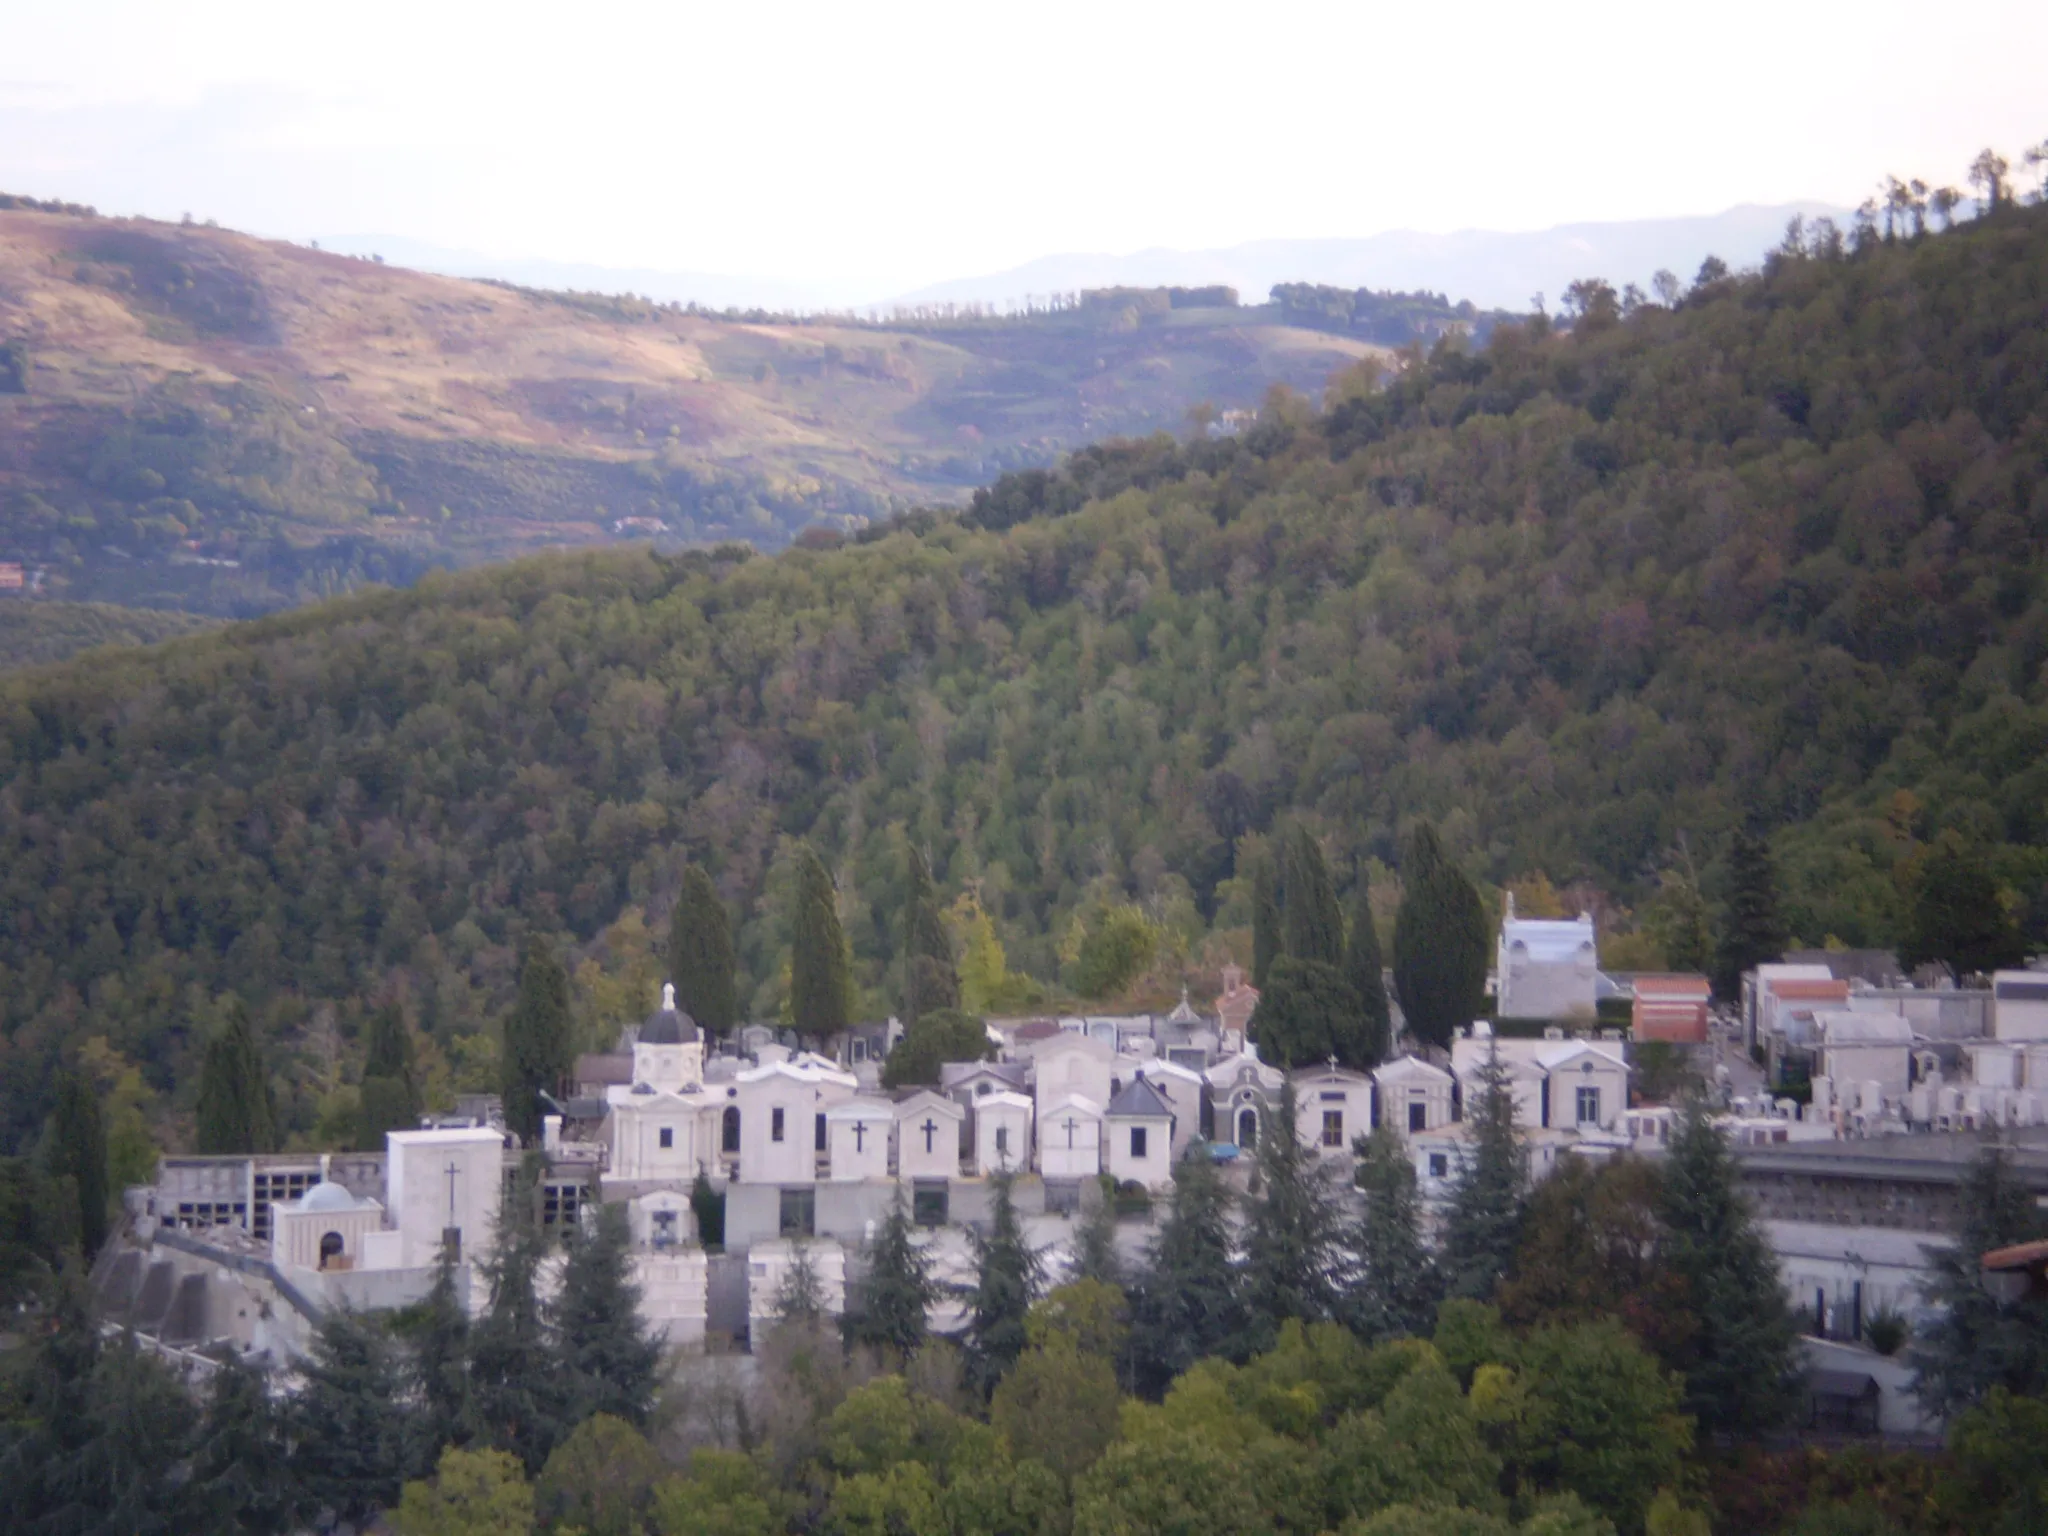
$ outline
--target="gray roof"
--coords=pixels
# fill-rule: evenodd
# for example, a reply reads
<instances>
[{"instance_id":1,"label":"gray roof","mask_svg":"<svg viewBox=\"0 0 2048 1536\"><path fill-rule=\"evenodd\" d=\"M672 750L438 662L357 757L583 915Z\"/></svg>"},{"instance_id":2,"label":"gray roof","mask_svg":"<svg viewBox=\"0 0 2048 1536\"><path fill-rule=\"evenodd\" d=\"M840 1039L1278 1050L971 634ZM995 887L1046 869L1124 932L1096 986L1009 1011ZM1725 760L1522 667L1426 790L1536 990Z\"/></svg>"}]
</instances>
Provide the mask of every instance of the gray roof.
<instances>
[{"instance_id":1,"label":"gray roof","mask_svg":"<svg viewBox=\"0 0 2048 1536\"><path fill-rule=\"evenodd\" d=\"M1109 1116L1172 1118L1173 1109L1153 1086L1141 1078L1136 1078L1111 1100L1106 1112Z\"/></svg>"},{"instance_id":2,"label":"gray roof","mask_svg":"<svg viewBox=\"0 0 2048 1536\"><path fill-rule=\"evenodd\" d=\"M656 1009L641 1026L637 1038L639 1043L650 1045L677 1045L698 1042L701 1038L698 1027L688 1014L677 1008Z\"/></svg>"},{"instance_id":3,"label":"gray roof","mask_svg":"<svg viewBox=\"0 0 2048 1536\"><path fill-rule=\"evenodd\" d=\"M1991 1140L1982 1134L1970 1132L1898 1134L1859 1138L1730 1146L1730 1154L1744 1171L1949 1183L1961 1181ZM2001 1133L2010 1153L2012 1168L2030 1188L2048 1186L2048 1127L2011 1128Z\"/></svg>"}]
</instances>

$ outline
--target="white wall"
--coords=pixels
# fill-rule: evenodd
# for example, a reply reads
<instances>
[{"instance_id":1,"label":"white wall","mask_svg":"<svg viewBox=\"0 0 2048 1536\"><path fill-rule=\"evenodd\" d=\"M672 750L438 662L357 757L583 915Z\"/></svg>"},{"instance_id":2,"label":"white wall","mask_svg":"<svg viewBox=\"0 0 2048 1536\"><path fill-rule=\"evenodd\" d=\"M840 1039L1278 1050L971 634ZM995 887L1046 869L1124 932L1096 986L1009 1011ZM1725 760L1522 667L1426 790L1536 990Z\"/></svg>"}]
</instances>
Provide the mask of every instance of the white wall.
<instances>
[{"instance_id":1,"label":"white wall","mask_svg":"<svg viewBox=\"0 0 2048 1536\"><path fill-rule=\"evenodd\" d=\"M460 1229L461 1257L465 1263L490 1251L503 1190L504 1154L502 1135L488 1128L387 1132L386 1207L392 1225L401 1235L399 1268L430 1267L439 1261L444 1227L452 1225Z\"/></svg>"},{"instance_id":2,"label":"white wall","mask_svg":"<svg viewBox=\"0 0 2048 1536\"><path fill-rule=\"evenodd\" d=\"M1103 1124L1099 1114L1074 1104L1051 1109L1038 1123L1038 1153L1041 1173L1048 1178L1086 1178L1095 1176L1102 1171L1101 1147Z\"/></svg>"},{"instance_id":3,"label":"white wall","mask_svg":"<svg viewBox=\"0 0 2048 1536\"><path fill-rule=\"evenodd\" d=\"M1171 1139L1169 1122L1165 1117L1145 1118L1116 1116L1108 1119L1108 1172L1119 1182L1134 1181L1149 1187L1159 1187L1171 1180ZM1145 1152L1141 1155L1133 1152L1133 1129L1144 1130Z\"/></svg>"}]
</instances>

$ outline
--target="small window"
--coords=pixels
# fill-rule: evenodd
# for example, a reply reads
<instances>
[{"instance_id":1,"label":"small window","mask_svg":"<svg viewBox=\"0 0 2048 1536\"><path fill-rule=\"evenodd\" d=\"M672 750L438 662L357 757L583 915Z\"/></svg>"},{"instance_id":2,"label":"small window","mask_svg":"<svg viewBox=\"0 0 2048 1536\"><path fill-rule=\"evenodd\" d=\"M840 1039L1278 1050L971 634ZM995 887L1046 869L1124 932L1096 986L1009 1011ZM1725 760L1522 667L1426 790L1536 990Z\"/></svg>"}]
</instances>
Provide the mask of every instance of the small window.
<instances>
[{"instance_id":1,"label":"small window","mask_svg":"<svg viewBox=\"0 0 2048 1536\"><path fill-rule=\"evenodd\" d=\"M855 1038L851 1044L851 1061L857 1064L866 1062L868 1058L868 1042L863 1038Z\"/></svg>"},{"instance_id":2,"label":"small window","mask_svg":"<svg viewBox=\"0 0 2048 1536\"><path fill-rule=\"evenodd\" d=\"M723 1110L721 1128L721 1151L730 1154L737 1154L740 1150L740 1136L741 1130L740 1111L735 1107L728 1106Z\"/></svg>"},{"instance_id":3,"label":"small window","mask_svg":"<svg viewBox=\"0 0 2048 1536\"><path fill-rule=\"evenodd\" d=\"M995 1150L999 1156L1006 1156L1009 1151L1008 1128L1004 1126L998 1126L995 1130L995 1137L994 1142Z\"/></svg>"},{"instance_id":4,"label":"small window","mask_svg":"<svg viewBox=\"0 0 2048 1536\"><path fill-rule=\"evenodd\" d=\"M663 1126L658 1131L658 1143L660 1148L665 1150L674 1148L674 1132L672 1127Z\"/></svg>"},{"instance_id":5,"label":"small window","mask_svg":"<svg viewBox=\"0 0 2048 1536\"><path fill-rule=\"evenodd\" d=\"M828 1141L828 1133L827 1118L824 1113L818 1113L815 1117L814 1142L814 1150L821 1153L827 1151Z\"/></svg>"},{"instance_id":6,"label":"small window","mask_svg":"<svg viewBox=\"0 0 2048 1536\"><path fill-rule=\"evenodd\" d=\"M1426 1131L1427 1107L1423 1100L1414 1100L1408 1104L1408 1129L1412 1132Z\"/></svg>"},{"instance_id":7,"label":"small window","mask_svg":"<svg viewBox=\"0 0 2048 1536\"><path fill-rule=\"evenodd\" d=\"M992 1085L985 1081L977 1084L975 1092L977 1096L987 1096L992 1090Z\"/></svg>"},{"instance_id":8,"label":"small window","mask_svg":"<svg viewBox=\"0 0 2048 1536\"><path fill-rule=\"evenodd\" d=\"M785 1140L785 1112L783 1108L777 1107L771 1110L771 1140L778 1143Z\"/></svg>"},{"instance_id":9,"label":"small window","mask_svg":"<svg viewBox=\"0 0 2048 1536\"><path fill-rule=\"evenodd\" d=\"M779 1235L786 1237L815 1235L815 1191L809 1187L781 1189Z\"/></svg>"},{"instance_id":10,"label":"small window","mask_svg":"<svg viewBox=\"0 0 2048 1536\"><path fill-rule=\"evenodd\" d=\"M1600 1091L1598 1087L1588 1086L1581 1086L1576 1089L1576 1106L1577 1120L1579 1124L1598 1124L1600 1117Z\"/></svg>"},{"instance_id":11,"label":"small window","mask_svg":"<svg viewBox=\"0 0 2048 1536\"><path fill-rule=\"evenodd\" d=\"M1443 1153L1431 1153L1429 1157L1429 1172L1431 1177L1435 1179L1442 1179L1448 1176L1448 1155Z\"/></svg>"},{"instance_id":12,"label":"small window","mask_svg":"<svg viewBox=\"0 0 2048 1536\"><path fill-rule=\"evenodd\" d=\"M1130 1155L1135 1159L1145 1159L1148 1155L1148 1129L1144 1127L1133 1127L1130 1132Z\"/></svg>"},{"instance_id":13,"label":"small window","mask_svg":"<svg viewBox=\"0 0 2048 1536\"><path fill-rule=\"evenodd\" d=\"M921 1227L939 1227L947 1224L949 1217L949 1187L944 1181L928 1182L921 1181L913 1185L912 1213L914 1223Z\"/></svg>"},{"instance_id":14,"label":"small window","mask_svg":"<svg viewBox=\"0 0 2048 1536\"><path fill-rule=\"evenodd\" d=\"M1330 1111L1326 1110L1322 1116L1321 1144L1326 1148L1342 1148L1344 1144L1343 1123L1343 1114L1341 1110Z\"/></svg>"}]
</instances>

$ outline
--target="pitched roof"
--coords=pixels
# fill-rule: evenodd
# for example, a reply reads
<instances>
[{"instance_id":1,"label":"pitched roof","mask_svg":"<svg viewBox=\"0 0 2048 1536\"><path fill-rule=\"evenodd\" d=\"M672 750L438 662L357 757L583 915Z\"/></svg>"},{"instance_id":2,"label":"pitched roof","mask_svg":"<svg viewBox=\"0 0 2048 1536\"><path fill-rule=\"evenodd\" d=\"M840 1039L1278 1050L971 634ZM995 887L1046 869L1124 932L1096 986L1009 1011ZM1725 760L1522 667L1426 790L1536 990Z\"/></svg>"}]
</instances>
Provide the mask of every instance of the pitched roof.
<instances>
[{"instance_id":1,"label":"pitched roof","mask_svg":"<svg viewBox=\"0 0 2048 1536\"><path fill-rule=\"evenodd\" d=\"M1111 1116L1155 1118L1172 1118L1173 1109L1152 1085L1138 1078L1121 1090L1110 1102L1106 1113Z\"/></svg>"},{"instance_id":2,"label":"pitched roof","mask_svg":"<svg viewBox=\"0 0 2048 1536\"><path fill-rule=\"evenodd\" d=\"M1521 945L1531 958L1541 961L1574 960L1582 949L1594 944L1594 930L1591 921L1509 918L1502 924L1502 941L1509 946Z\"/></svg>"}]
</instances>

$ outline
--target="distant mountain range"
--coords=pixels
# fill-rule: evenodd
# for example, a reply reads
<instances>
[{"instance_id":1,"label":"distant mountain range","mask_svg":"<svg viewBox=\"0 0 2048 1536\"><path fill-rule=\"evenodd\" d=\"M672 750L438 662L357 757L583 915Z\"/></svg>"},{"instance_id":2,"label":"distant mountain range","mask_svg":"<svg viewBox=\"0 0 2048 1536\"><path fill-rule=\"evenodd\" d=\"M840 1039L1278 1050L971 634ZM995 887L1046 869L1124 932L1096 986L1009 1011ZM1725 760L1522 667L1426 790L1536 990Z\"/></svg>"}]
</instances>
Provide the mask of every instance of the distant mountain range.
<instances>
[{"instance_id":1,"label":"distant mountain range","mask_svg":"<svg viewBox=\"0 0 2048 1536\"><path fill-rule=\"evenodd\" d=\"M1705 216L1564 225L1532 232L1465 230L1442 235L1399 230L1362 238L1260 240L1217 250L1055 254L988 275L947 280L892 296L861 293L839 284L490 256L382 234L322 237L321 247L447 275L490 278L541 288L640 294L659 301L695 302L706 307L790 311L953 303L1005 303L1036 295L1098 287L1230 284L1246 302L1263 302L1274 283L1299 281L1354 288L1433 291L1486 308L1526 309L1537 292L1554 301L1569 283L1586 275L1646 285L1661 267L1688 279L1710 253L1738 267L1753 264L1780 239L1792 215L1846 217L1848 211L1821 202L1740 206Z\"/></svg>"}]
</instances>

